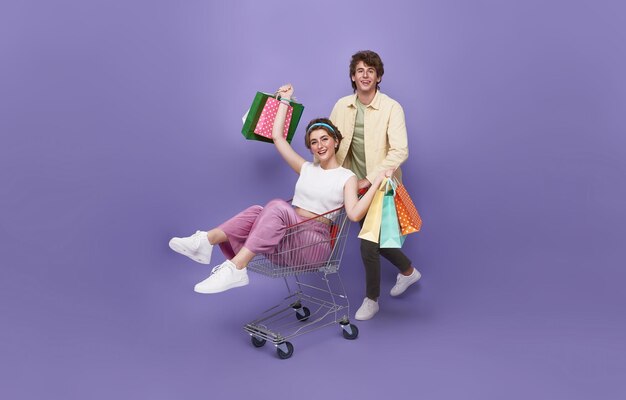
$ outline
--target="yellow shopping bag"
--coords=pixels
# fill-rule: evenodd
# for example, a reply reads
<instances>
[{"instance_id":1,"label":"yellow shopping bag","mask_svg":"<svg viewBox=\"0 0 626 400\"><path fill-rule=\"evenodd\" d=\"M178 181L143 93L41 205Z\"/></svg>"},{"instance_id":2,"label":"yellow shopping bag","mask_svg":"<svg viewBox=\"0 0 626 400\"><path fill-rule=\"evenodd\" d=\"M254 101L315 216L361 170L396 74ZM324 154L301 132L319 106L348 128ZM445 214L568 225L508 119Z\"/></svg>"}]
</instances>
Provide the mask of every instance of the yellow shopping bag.
<instances>
[{"instance_id":1,"label":"yellow shopping bag","mask_svg":"<svg viewBox=\"0 0 626 400\"><path fill-rule=\"evenodd\" d=\"M361 230L358 236L359 238L377 243L379 242L380 229L381 225L383 200L387 179L385 179L378 188L370 205Z\"/></svg>"}]
</instances>

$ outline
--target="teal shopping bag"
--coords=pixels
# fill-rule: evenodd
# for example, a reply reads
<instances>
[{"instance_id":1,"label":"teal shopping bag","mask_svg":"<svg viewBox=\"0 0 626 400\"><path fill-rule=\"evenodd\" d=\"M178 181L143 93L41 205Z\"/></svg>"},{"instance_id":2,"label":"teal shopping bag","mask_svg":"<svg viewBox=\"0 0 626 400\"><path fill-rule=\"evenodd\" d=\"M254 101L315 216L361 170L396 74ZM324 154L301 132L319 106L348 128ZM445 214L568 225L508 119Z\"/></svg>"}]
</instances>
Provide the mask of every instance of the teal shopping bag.
<instances>
[{"instance_id":1,"label":"teal shopping bag","mask_svg":"<svg viewBox=\"0 0 626 400\"><path fill-rule=\"evenodd\" d=\"M273 143L272 139L267 137L261 136L254 132L256 128L264 108L266 105L268 98L274 98L274 95L266 93L257 92L250 108L244 117L244 123L241 131L245 139ZM304 106L301 104L291 101L289 105L293 108L287 136L286 139L290 144L303 112Z\"/></svg>"},{"instance_id":2,"label":"teal shopping bag","mask_svg":"<svg viewBox=\"0 0 626 400\"><path fill-rule=\"evenodd\" d=\"M382 217L381 222L379 248L401 248L406 237L401 234L401 231L394 199L396 192L396 184L392 180L388 180L383 198L382 211Z\"/></svg>"}]
</instances>

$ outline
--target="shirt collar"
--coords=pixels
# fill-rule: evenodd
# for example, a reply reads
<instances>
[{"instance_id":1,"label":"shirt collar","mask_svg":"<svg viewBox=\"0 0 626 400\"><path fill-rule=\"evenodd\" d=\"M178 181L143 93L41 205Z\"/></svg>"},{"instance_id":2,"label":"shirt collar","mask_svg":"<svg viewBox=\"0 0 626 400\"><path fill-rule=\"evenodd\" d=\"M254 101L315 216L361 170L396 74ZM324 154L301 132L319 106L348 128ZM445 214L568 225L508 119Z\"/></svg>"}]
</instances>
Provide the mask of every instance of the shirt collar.
<instances>
[{"instance_id":1,"label":"shirt collar","mask_svg":"<svg viewBox=\"0 0 626 400\"><path fill-rule=\"evenodd\" d=\"M378 89L375 95L375 96L370 104L364 107L370 107L377 110L380 109L380 105L381 99L380 92ZM352 107L356 108L357 95L355 92L352 96L351 102L347 106Z\"/></svg>"}]
</instances>

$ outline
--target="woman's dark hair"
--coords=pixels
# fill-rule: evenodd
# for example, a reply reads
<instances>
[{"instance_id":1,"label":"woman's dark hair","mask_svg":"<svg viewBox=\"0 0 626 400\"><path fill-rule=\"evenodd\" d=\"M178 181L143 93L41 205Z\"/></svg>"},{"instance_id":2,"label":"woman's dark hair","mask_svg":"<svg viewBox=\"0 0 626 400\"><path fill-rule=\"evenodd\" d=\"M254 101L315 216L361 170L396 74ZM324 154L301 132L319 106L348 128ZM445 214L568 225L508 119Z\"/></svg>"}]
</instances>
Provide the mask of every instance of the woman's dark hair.
<instances>
[{"instance_id":1,"label":"woman's dark hair","mask_svg":"<svg viewBox=\"0 0 626 400\"><path fill-rule=\"evenodd\" d=\"M305 136L304 138L307 149L310 149L310 134L312 130L323 129L337 142L337 146L342 141L342 136L340 132L336 126L327 118L318 118L311 120L307 126Z\"/></svg>"},{"instance_id":2,"label":"woman's dark hair","mask_svg":"<svg viewBox=\"0 0 626 400\"><path fill-rule=\"evenodd\" d=\"M368 66L372 67L376 70L378 78L382 81L382 77L384 73L384 65L380 57L376 52L369 50L363 50L365 51L360 51L354 54L352 57L349 68L350 80L354 91L356 91L357 87L355 82L352 79L356 72L356 68L357 64L361 61ZM377 90L380 90L379 82L377 82Z\"/></svg>"}]
</instances>

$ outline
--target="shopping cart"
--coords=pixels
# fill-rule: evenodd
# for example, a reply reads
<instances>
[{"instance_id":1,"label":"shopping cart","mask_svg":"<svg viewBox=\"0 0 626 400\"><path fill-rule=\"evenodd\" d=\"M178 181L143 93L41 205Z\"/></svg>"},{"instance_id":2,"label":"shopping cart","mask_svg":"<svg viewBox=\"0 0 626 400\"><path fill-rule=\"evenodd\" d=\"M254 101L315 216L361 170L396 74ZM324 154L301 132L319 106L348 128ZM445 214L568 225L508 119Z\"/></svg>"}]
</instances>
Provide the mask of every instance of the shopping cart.
<instances>
[{"instance_id":1,"label":"shopping cart","mask_svg":"<svg viewBox=\"0 0 626 400\"><path fill-rule=\"evenodd\" d=\"M250 334L252 343L256 347L263 347L268 340L276 347L279 358L286 359L292 356L294 349L290 339L336 323L341 327L344 338L351 340L358 337L358 328L349 321L349 304L345 289L338 272L350 226L345 209L342 207L315 218L309 219L288 227L286 233L273 254L258 254L247 266L248 270L273 278L284 278L288 294L281 302L265 311L255 320L245 325L244 329ZM325 221L328 232L320 237L320 221Z\"/></svg>"}]
</instances>

